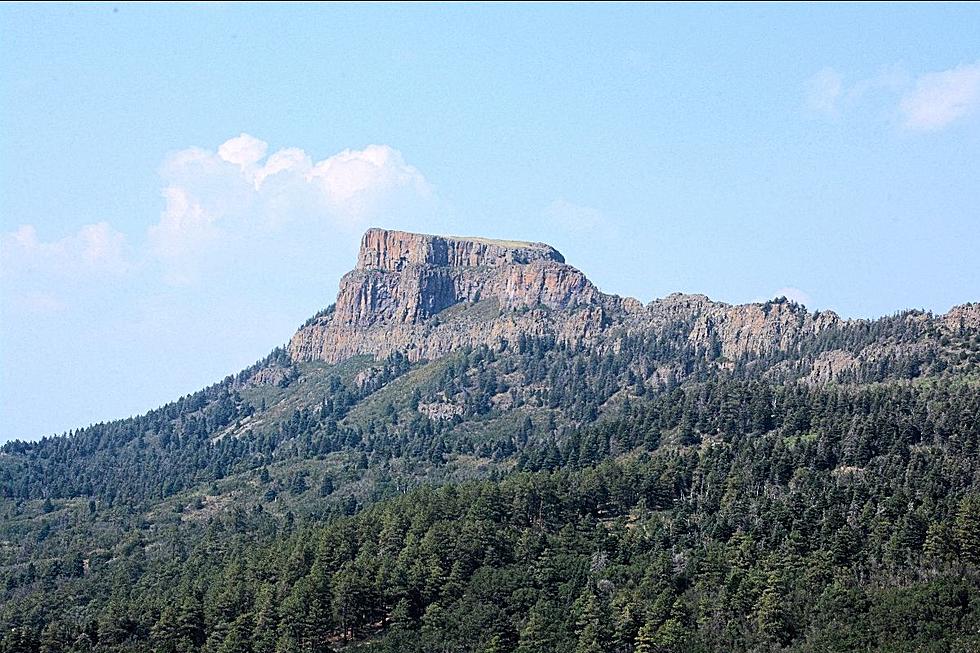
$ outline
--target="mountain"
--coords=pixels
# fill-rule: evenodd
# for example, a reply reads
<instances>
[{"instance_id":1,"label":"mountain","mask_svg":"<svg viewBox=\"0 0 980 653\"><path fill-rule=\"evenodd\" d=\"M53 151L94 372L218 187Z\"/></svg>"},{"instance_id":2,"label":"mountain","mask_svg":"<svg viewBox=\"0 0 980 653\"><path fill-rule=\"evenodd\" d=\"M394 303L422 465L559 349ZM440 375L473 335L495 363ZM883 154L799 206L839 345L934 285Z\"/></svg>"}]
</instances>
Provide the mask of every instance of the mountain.
<instances>
[{"instance_id":1,"label":"mountain","mask_svg":"<svg viewBox=\"0 0 980 653\"><path fill-rule=\"evenodd\" d=\"M583 273L568 265L556 249L544 244L428 236L373 228L364 235L356 268L342 278L335 308L301 328L290 341L289 350L293 360L321 360L336 362L357 354L387 355L401 351L412 361L437 358L465 346L492 345L517 338L519 334L541 336L546 334L564 341L584 341L600 330L607 313L623 313L623 301L599 292Z\"/></svg>"},{"instance_id":2,"label":"mountain","mask_svg":"<svg viewBox=\"0 0 980 653\"><path fill-rule=\"evenodd\" d=\"M603 294L580 271L567 264L559 252L546 244L432 236L374 229L364 234L356 268L342 278L336 305L306 323L288 343L291 360L338 362L360 353L382 357L401 352L412 362L435 359L465 347L505 347L524 337L549 338L567 347L589 347L601 352L621 348L636 339L650 339L681 330L694 355L707 350L723 366L758 363L761 356L793 360L796 370L781 370L773 374L805 376L821 381L838 381L856 373L860 379L875 373L870 369L902 359L932 365L954 364L939 339L975 330L980 322L980 304L960 305L938 319L916 312L880 321L842 321L833 311L811 314L802 307L785 301L734 306L712 301L702 295L676 294L643 306L638 300ZM680 362L667 360L657 367L655 377L661 381L671 373L682 373ZM883 330L902 330L901 339Z\"/></svg>"},{"instance_id":3,"label":"mountain","mask_svg":"<svg viewBox=\"0 0 980 653\"><path fill-rule=\"evenodd\" d=\"M785 300L731 306L700 295L675 294L646 304L602 292L548 244L370 230L363 237L355 268L342 278L335 304L311 317L287 343L250 368L142 416L90 426L35 442L10 442L0 448L0 651L520 651L679 651L980 650L980 303L963 304L942 315L908 310L875 320L847 320Z\"/></svg>"}]
</instances>

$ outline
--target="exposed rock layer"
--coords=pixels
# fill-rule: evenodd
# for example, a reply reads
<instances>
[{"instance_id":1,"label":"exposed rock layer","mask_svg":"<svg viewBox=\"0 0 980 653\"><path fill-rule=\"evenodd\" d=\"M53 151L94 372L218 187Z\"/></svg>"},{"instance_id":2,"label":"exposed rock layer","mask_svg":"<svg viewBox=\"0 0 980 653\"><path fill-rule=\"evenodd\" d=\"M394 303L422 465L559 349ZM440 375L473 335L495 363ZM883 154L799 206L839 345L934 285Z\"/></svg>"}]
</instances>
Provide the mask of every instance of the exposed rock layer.
<instances>
[{"instance_id":1,"label":"exposed rock layer","mask_svg":"<svg viewBox=\"0 0 980 653\"><path fill-rule=\"evenodd\" d=\"M382 357L401 350L413 360L436 357L463 346L516 338L521 333L542 335L549 333L571 340L587 337L601 328L606 310L621 311L625 305L640 310L639 304L602 294L580 271L566 264L560 252L545 244L433 236L372 228L363 237L356 268L343 277L334 311L319 318L299 331L290 342L290 353L294 360L325 360L333 363L356 354L370 353ZM459 306L450 323L439 319L440 313Z\"/></svg>"},{"instance_id":2,"label":"exposed rock layer","mask_svg":"<svg viewBox=\"0 0 980 653\"><path fill-rule=\"evenodd\" d=\"M417 324L454 305L493 299L505 310L541 305L554 309L562 309L585 303L593 303L599 293L580 271L565 264L560 252L544 244L441 237L375 229L371 229L363 237L356 268L342 279L332 324L337 327L368 327L377 323L398 324Z\"/></svg>"},{"instance_id":3,"label":"exposed rock layer","mask_svg":"<svg viewBox=\"0 0 980 653\"><path fill-rule=\"evenodd\" d=\"M682 329L693 349L712 349L721 366L748 357L793 355L803 345L860 322L845 322L831 311L812 313L789 301L732 306L698 295L675 294L643 306L638 300L603 294L580 271L566 263L560 252L545 244L470 238L445 237L372 229L363 236L356 268L342 278L335 308L312 320L293 336L288 350L295 361L322 360L335 363L357 354L371 354L381 358L400 351L413 360L434 359L465 346L498 345L526 336L553 336L559 343L617 348L624 339ZM818 382L830 381L875 354L873 350L858 353L827 347L806 363L809 377ZM980 303L953 308L939 323L948 331L975 327L980 318Z\"/></svg>"},{"instance_id":4,"label":"exposed rock layer","mask_svg":"<svg viewBox=\"0 0 980 653\"><path fill-rule=\"evenodd\" d=\"M513 263L523 264L535 261L548 261L564 263L564 259L558 251L546 244L471 238L444 237L379 229L370 229L364 234L358 257L357 268L399 271L408 265L421 265L435 267L496 267Z\"/></svg>"}]
</instances>

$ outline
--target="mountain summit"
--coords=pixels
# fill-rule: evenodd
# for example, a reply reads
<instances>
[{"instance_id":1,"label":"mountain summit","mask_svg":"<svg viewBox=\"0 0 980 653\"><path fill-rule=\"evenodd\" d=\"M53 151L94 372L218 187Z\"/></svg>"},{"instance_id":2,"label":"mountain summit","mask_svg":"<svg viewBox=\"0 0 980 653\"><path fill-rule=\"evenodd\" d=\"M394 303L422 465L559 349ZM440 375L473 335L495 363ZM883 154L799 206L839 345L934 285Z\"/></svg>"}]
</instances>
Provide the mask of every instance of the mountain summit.
<instances>
[{"instance_id":1,"label":"mountain summit","mask_svg":"<svg viewBox=\"0 0 980 653\"><path fill-rule=\"evenodd\" d=\"M900 360L923 360L928 366L940 357L938 337L975 325L980 309L977 305L960 305L939 319L915 311L893 318L906 324L899 339L878 321L844 320L831 311L813 312L785 299L741 305L718 303L702 295L674 294L644 305L637 300L603 293L580 271L567 263L558 250L548 244L469 237L435 236L372 228L363 235L356 267L342 278L336 304L310 319L290 340L288 351L293 362L324 361L333 364L357 355L372 355L379 360L398 352L413 362L435 359L465 347L505 348L523 338L548 338L563 346L594 348L599 353L635 346L646 356L653 342L671 338L691 358L730 372L743 365L772 369L767 373L774 378L805 378L821 382L873 377L871 370ZM670 355L643 370L644 376L656 385L687 375L692 362Z\"/></svg>"},{"instance_id":2,"label":"mountain summit","mask_svg":"<svg viewBox=\"0 0 980 653\"><path fill-rule=\"evenodd\" d=\"M873 320L846 320L784 299L733 306L698 295L675 294L649 303L602 293L554 248L540 243L435 236L371 229L363 237L355 268L343 277L335 304L304 323L288 344L237 375L141 416L90 426L65 436L0 446L0 651L116 652L433 651L650 651L980 650L980 458L980 304L964 304L941 316L911 310Z\"/></svg>"},{"instance_id":3,"label":"mountain summit","mask_svg":"<svg viewBox=\"0 0 980 653\"><path fill-rule=\"evenodd\" d=\"M368 353L383 356L400 350L412 360L437 357L463 345L494 344L522 333L548 333L570 339L585 337L602 323L604 312L622 310L623 301L603 294L577 269L567 264L556 248L540 243L426 235L370 228L363 236L356 268L343 277L335 306L312 320L292 338L289 349L294 361L323 360L334 363L352 355ZM556 319L552 312L580 308L573 333L567 319Z\"/></svg>"},{"instance_id":4,"label":"mountain summit","mask_svg":"<svg viewBox=\"0 0 980 653\"><path fill-rule=\"evenodd\" d=\"M539 260L566 263L564 258L555 248L543 243L489 239L476 237L437 236L373 228L364 233L356 267L363 269L379 269L401 271L407 264L447 267L497 267L508 264L524 264Z\"/></svg>"}]
</instances>

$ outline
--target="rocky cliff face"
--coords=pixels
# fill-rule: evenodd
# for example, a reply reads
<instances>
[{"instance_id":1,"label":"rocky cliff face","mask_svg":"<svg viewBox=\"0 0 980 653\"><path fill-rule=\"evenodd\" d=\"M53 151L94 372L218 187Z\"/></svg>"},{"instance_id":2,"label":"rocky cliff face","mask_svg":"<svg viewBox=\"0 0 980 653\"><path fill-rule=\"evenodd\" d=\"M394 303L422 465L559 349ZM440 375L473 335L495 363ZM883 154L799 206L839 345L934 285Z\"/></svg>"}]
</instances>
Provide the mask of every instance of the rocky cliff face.
<instances>
[{"instance_id":1,"label":"rocky cliff face","mask_svg":"<svg viewBox=\"0 0 980 653\"><path fill-rule=\"evenodd\" d=\"M499 267L511 264L526 264L535 261L566 262L558 251L546 244L473 238L444 237L379 229L369 229L363 237L357 264L357 269L373 269L389 271L401 271L411 265L438 267Z\"/></svg>"},{"instance_id":2,"label":"rocky cliff face","mask_svg":"<svg viewBox=\"0 0 980 653\"><path fill-rule=\"evenodd\" d=\"M513 309L540 305L558 309L594 302L600 294L581 272L565 264L562 255L549 245L468 238L450 238L376 229L371 229L363 237L356 268L342 279L334 320L337 326L366 327L377 323L400 324L417 324L452 306L462 303L472 304L486 300L496 300L503 309Z\"/></svg>"},{"instance_id":3,"label":"rocky cliff face","mask_svg":"<svg viewBox=\"0 0 980 653\"><path fill-rule=\"evenodd\" d=\"M955 334L962 332L975 332L980 329L980 302L974 302L955 306L942 317L942 326L948 333Z\"/></svg>"},{"instance_id":4,"label":"rocky cliff face","mask_svg":"<svg viewBox=\"0 0 980 653\"><path fill-rule=\"evenodd\" d=\"M382 358L399 351L413 360L434 359L465 346L499 346L526 336L550 336L560 343L618 350L626 341L679 333L693 351L710 351L718 366L731 366L739 359L768 357L772 365L795 366L795 374L823 383L884 357L932 345L881 340L870 346L860 343L871 322L842 320L832 312L811 313L793 302L781 301L732 306L700 295L674 294L644 306L636 300L603 294L580 271L566 263L562 255L547 244L425 235L372 228L363 237L355 269L342 278L335 308L310 321L293 336L288 348L293 361L321 360L334 363L362 353ZM978 328L980 305L963 305L937 321L948 332ZM907 317L913 333L927 328L914 322L934 319L919 313ZM654 372L664 378L668 371Z\"/></svg>"},{"instance_id":5,"label":"rocky cliff face","mask_svg":"<svg viewBox=\"0 0 980 653\"><path fill-rule=\"evenodd\" d=\"M363 236L356 268L343 277L334 310L303 328L291 339L290 352L295 361L318 359L335 362L356 354L368 353L382 356L401 350L414 359L437 357L463 345L490 344L524 333L535 334L566 332L567 338L581 337L603 321L604 310L620 311L623 300L602 294L580 271L566 264L560 252L545 244L469 238L445 237L372 229Z\"/></svg>"}]
</instances>

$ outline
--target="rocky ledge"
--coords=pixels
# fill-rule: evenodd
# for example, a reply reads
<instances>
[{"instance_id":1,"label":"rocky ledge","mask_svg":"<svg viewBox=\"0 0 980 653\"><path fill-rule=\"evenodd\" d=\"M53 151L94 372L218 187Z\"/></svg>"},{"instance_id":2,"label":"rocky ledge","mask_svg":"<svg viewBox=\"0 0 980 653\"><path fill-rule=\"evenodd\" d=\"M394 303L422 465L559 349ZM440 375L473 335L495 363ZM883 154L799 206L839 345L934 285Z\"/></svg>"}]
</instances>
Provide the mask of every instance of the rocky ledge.
<instances>
[{"instance_id":1,"label":"rocky ledge","mask_svg":"<svg viewBox=\"0 0 980 653\"><path fill-rule=\"evenodd\" d=\"M872 323L865 321L844 321L831 311L813 313L787 300L741 305L718 303L702 295L675 294L643 306L638 300L603 294L553 247L542 243L436 236L370 228L363 236L356 267L342 278L335 306L309 321L291 339L288 352L294 361L322 360L333 363L363 353L383 358L397 351L406 354L410 360L434 359L466 346L497 346L527 336L550 336L560 343L617 349L630 339L653 342L668 332L674 338L681 332L694 351L710 351L720 367L753 357L768 357L771 362L797 360L798 374L826 382L883 356L901 355L934 345L920 340L885 346L836 346L837 342L857 342ZM980 305L965 305L934 321L940 330L950 333L975 330L980 322ZM935 320L925 314L912 312L906 319L914 332L928 333L929 329L912 323ZM798 359L805 349L809 360Z\"/></svg>"},{"instance_id":2,"label":"rocky ledge","mask_svg":"<svg viewBox=\"0 0 980 653\"><path fill-rule=\"evenodd\" d=\"M574 319L558 321L577 324L575 338L583 335L588 323L601 323L604 310L616 310L623 303L619 298L603 295L580 271L565 263L564 256L547 244L462 237L445 237L370 228L363 237L355 269L343 277L334 310L312 321L299 331L290 341L290 353L294 360L322 360L336 362L353 355L368 353L380 356L403 350L411 359L432 358L467 344L492 343L524 331L530 333L566 331L567 323L556 330L554 320L545 320L545 313L580 309ZM452 308L453 326L438 317Z\"/></svg>"},{"instance_id":3,"label":"rocky ledge","mask_svg":"<svg viewBox=\"0 0 980 653\"><path fill-rule=\"evenodd\" d=\"M415 265L438 267L499 267L512 264L526 264L536 261L548 261L563 264L566 260L557 250L547 244L468 237L445 237L373 228L365 233L358 256L357 269L371 269L391 271L401 271L407 267Z\"/></svg>"},{"instance_id":4,"label":"rocky ledge","mask_svg":"<svg viewBox=\"0 0 980 653\"><path fill-rule=\"evenodd\" d=\"M478 238L443 237L377 229L370 229L362 238L357 267L342 279L333 320L334 326L367 327L380 323L392 325L417 324L457 304L494 300L505 310L541 305L554 309L563 309L574 305L595 303L599 296L598 291L581 272L566 264L558 251L546 244L490 240Z\"/></svg>"}]
</instances>

